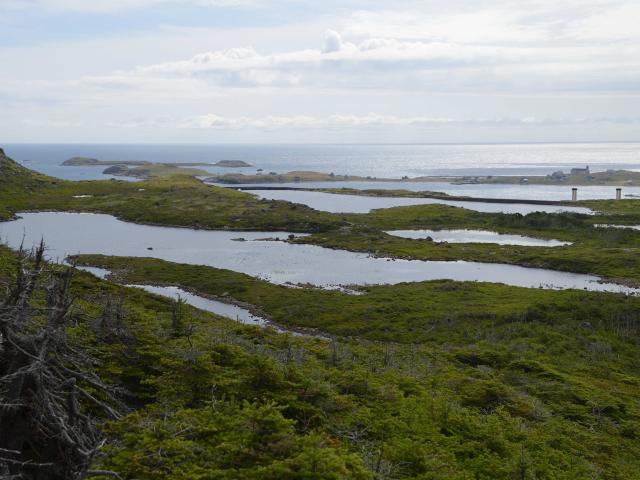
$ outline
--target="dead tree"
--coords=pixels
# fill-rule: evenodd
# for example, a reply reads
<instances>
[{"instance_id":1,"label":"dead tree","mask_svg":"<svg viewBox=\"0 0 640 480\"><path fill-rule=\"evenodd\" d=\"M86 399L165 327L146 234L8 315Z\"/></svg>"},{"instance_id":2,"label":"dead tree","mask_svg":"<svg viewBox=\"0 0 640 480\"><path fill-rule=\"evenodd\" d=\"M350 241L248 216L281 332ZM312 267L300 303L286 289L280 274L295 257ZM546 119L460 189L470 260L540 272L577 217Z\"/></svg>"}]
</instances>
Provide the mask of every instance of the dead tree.
<instances>
[{"instance_id":1,"label":"dead tree","mask_svg":"<svg viewBox=\"0 0 640 480\"><path fill-rule=\"evenodd\" d=\"M90 369L96 362L69 339L65 329L73 299L69 293L73 268L49 267L44 260L44 243L39 247L29 254L21 251L15 279L4 299L0 299L0 477L31 480L82 479L92 473L90 467L103 439L97 425L100 420L118 418L122 406L117 400L117 390L104 384Z\"/></svg>"}]
</instances>

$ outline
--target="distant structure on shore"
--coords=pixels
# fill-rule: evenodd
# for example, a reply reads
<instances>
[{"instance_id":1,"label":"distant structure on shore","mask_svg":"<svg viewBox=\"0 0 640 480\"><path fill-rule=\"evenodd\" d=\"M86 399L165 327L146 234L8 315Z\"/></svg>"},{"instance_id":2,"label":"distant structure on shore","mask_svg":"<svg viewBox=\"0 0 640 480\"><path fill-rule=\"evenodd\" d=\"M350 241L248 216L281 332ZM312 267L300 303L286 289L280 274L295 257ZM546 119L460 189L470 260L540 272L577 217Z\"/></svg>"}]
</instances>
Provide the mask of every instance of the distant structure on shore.
<instances>
[{"instance_id":1,"label":"distant structure on shore","mask_svg":"<svg viewBox=\"0 0 640 480\"><path fill-rule=\"evenodd\" d=\"M589 165L584 168L572 168L570 172L571 175L589 175L590 173Z\"/></svg>"},{"instance_id":2,"label":"distant structure on shore","mask_svg":"<svg viewBox=\"0 0 640 480\"><path fill-rule=\"evenodd\" d=\"M590 176L590 169L588 165L584 168L572 168L568 174L561 170L553 172L552 174L547 176L553 180L558 182L562 182L568 180L570 176L575 176L573 175L582 176Z\"/></svg>"}]
</instances>

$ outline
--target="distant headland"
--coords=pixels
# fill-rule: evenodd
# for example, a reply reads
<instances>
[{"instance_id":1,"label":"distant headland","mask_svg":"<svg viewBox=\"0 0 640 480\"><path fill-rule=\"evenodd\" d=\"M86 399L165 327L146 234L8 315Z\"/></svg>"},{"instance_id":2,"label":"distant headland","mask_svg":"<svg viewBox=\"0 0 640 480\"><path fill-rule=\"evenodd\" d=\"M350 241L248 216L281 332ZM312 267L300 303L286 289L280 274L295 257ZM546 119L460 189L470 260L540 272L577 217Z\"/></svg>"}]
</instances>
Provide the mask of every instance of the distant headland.
<instances>
[{"instance_id":1,"label":"distant headland","mask_svg":"<svg viewBox=\"0 0 640 480\"><path fill-rule=\"evenodd\" d=\"M292 171L284 173L268 172L259 169L254 173L245 174L236 172L220 174L213 174L198 167L247 168L254 166L242 160L222 160L215 163L193 162L163 162L106 160L77 156L62 162L63 166L107 166L103 173L109 175L134 177L143 179L175 174L206 177L205 182L234 185L245 184L360 181L365 182L433 182L457 184L492 184L602 186L640 186L640 172L625 170L608 170L600 172L592 172L589 167L572 168L568 172L557 171L547 175L531 176L498 176L494 175L474 176L426 176L394 178L384 178L368 176L348 175L310 171Z\"/></svg>"},{"instance_id":2,"label":"distant headland","mask_svg":"<svg viewBox=\"0 0 640 480\"><path fill-rule=\"evenodd\" d=\"M193 162L172 162L168 163L164 162L160 163L147 161L141 161L101 160L88 157L76 156L64 161L62 166L104 166L108 167L102 173L106 175L133 177L144 179L161 176L181 174L179 175L202 176L210 175L210 172L200 169L191 167L199 167L210 166L228 168L243 168L253 166L246 162L239 160L222 160L215 163Z\"/></svg>"}]
</instances>

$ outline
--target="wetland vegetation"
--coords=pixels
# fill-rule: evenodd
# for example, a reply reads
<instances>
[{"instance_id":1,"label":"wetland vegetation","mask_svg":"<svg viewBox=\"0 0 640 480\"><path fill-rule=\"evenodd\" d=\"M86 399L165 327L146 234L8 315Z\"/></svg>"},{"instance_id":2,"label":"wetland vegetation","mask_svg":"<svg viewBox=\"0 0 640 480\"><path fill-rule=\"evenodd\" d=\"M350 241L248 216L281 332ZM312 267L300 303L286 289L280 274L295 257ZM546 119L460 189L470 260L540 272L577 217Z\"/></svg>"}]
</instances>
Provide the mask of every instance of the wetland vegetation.
<instances>
[{"instance_id":1,"label":"wetland vegetation","mask_svg":"<svg viewBox=\"0 0 640 480\"><path fill-rule=\"evenodd\" d=\"M436 281L357 287L357 293L305 287L292 288L210 266L179 264L151 258L81 255L68 260L113 271L109 281L78 271L68 281L69 306L58 317L49 315L55 290L67 267L49 264L33 269L39 260L0 246L0 391L5 404L14 378L34 372L10 361L17 354L10 339L55 330L57 341L93 358L81 365L77 386L112 412L82 395L58 414L71 434L91 425L95 451L90 461L41 449L39 425L17 447L0 433L1 474L29 464L32 471L47 469L54 479L50 464L83 469L85 477L140 479L515 479L638 479L640 451L640 297L589 291L521 288L495 283ZM578 202L596 211L596 215L535 213L527 215L478 212L444 205L407 206L361 214L334 214L287 202L262 200L243 192L210 186L188 176L171 176L133 183L118 181L69 182L30 172L0 154L0 219L7 220L24 211L103 212L131 222L209 229L310 232L291 241L403 258L478 261L513 264L600 275L629 283L640 282L640 231L594 227L599 224L640 224L640 213L634 200ZM238 304L282 327L323 332L329 339L297 336L243 324L123 284L173 285L198 295ZM572 242L562 247L536 247L474 243L446 244L394 237L385 230L428 229L475 229ZM40 405L28 390L18 390L14 407L2 411L1 422L32 416ZM74 398L75 386L55 383L54 398ZM55 363L66 350L45 350L47 360Z\"/></svg>"}]
</instances>

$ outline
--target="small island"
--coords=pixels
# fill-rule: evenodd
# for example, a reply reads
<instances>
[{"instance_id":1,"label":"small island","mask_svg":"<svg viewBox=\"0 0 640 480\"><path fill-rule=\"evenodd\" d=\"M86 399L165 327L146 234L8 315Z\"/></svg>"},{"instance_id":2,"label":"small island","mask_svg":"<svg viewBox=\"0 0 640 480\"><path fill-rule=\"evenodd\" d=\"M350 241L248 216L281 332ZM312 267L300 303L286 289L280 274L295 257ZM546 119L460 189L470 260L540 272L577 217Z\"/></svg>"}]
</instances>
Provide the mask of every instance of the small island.
<instances>
[{"instance_id":1,"label":"small island","mask_svg":"<svg viewBox=\"0 0 640 480\"><path fill-rule=\"evenodd\" d=\"M89 157L76 156L66 160L61 164L64 166L104 166L108 167L102 173L106 175L133 177L143 179L169 175L176 175L203 176L210 175L210 172L192 167L214 166L228 168L239 168L252 167L252 165L240 160L221 160L216 163L192 162L168 162L132 161L101 160Z\"/></svg>"},{"instance_id":2,"label":"small island","mask_svg":"<svg viewBox=\"0 0 640 480\"><path fill-rule=\"evenodd\" d=\"M217 167L234 168L244 168L250 167L254 166L246 162L239 160L222 160L212 165Z\"/></svg>"},{"instance_id":3,"label":"small island","mask_svg":"<svg viewBox=\"0 0 640 480\"><path fill-rule=\"evenodd\" d=\"M77 156L69 159L63 162L61 166L107 166L118 165L137 166L148 165L152 163L148 161L118 161L100 160L93 158L87 157Z\"/></svg>"},{"instance_id":4,"label":"small island","mask_svg":"<svg viewBox=\"0 0 640 480\"><path fill-rule=\"evenodd\" d=\"M119 160L100 160L95 158L79 156L75 156L64 161L61 166L107 166L122 165L133 166L154 165L181 166L185 167L202 166L212 166L228 168L243 168L252 167L252 165L241 160L221 160L216 163L194 162L157 162L130 160L125 161Z\"/></svg>"},{"instance_id":5,"label":"small island","mask_svg":"<svg viewBox=\"0 0 640 480\"><path fill-rule=\"evenodd\" d=\"M210 176L203 181L210 183L231 184L249 184L272 183L287 183L314 182L368 181L399 181L396 179L379 179L374 177L368 176L339 175L332 172L328 173L309 171L292 171L284 173L271 172L263 173L259 171L255 174L249 175L238 173L229 173L221 175Z\"/></svg>"},{"instance_id":6,"label":"small island","mask_svg":"<svg viewBox=\"0 0 640 480\"><path fill-rule=\"evenodd\" d=\"M572 168L569 172L557 171L547 175L525 176L503 176L489 175L467 176L426 176L394 178L384 178L369 176L348 175L310 171L292 171L284 173L264 172L260 169L254 174L234 173L214 175L204 170L192 167L248 168L254 166L241 160L221 160L215 163L191 162L165 162L100 160L93 158L77 156L62 162L63 166L108 166L102 173L117 176L126 176L146 179L156 177L176 174L205 177L205 182L231 185L246 184L264 184L314 182L343 182L347 181L368 182L394 182L427 183L434 182L456 184L500 184L533 185L600 186L640 186L640 172L610 169L602 172L592 172L588 166L583 168Z\"/></svg>"},{"instance_id":7,"label":"small island","mask_svg":"<svg viewBox=\"0 0 640 480\"><path fill-rule=\"evenodd\" d=\"M210 173L201 169L177 166L181 164L148 164L131 168L125 164L118 164L106 168L102 173L106 175L129 177L144 179L174 175L185 175L193 177L200 176L205 176Z\"/></svg>"}]
</instances>

